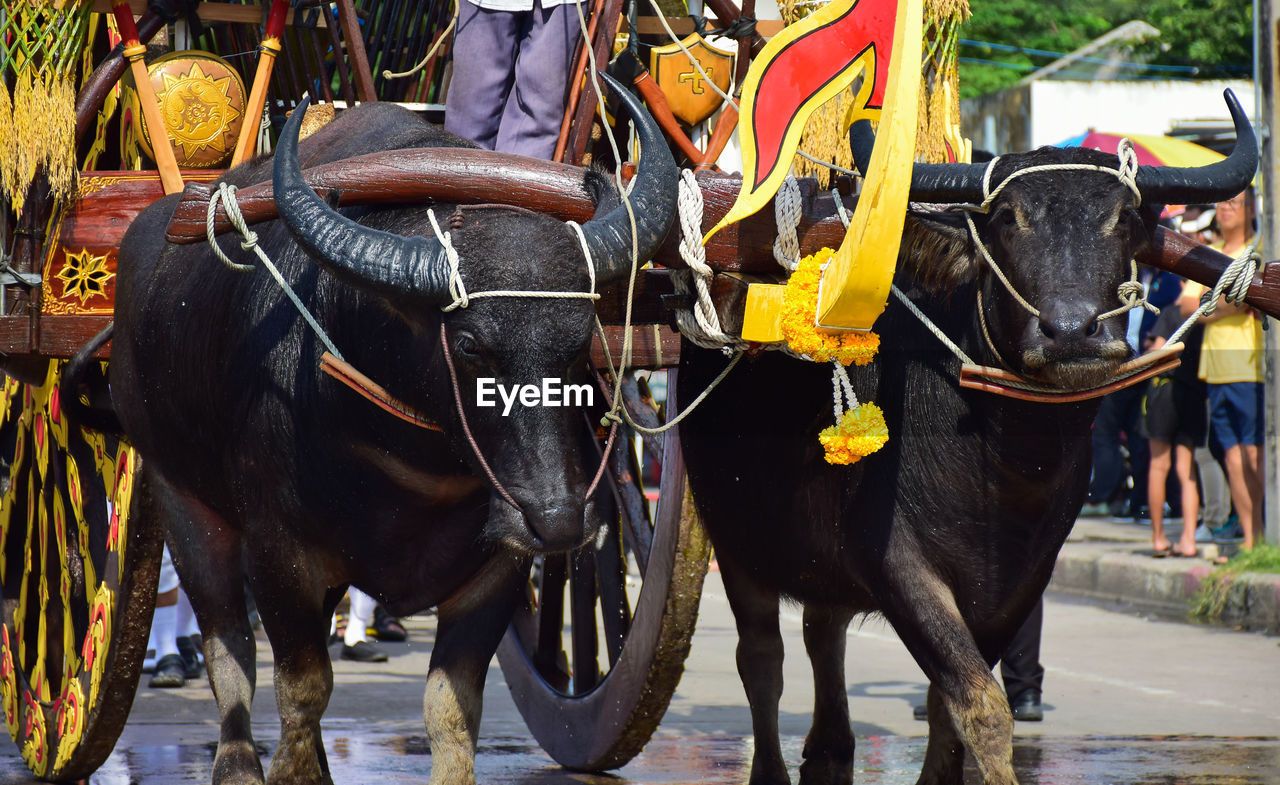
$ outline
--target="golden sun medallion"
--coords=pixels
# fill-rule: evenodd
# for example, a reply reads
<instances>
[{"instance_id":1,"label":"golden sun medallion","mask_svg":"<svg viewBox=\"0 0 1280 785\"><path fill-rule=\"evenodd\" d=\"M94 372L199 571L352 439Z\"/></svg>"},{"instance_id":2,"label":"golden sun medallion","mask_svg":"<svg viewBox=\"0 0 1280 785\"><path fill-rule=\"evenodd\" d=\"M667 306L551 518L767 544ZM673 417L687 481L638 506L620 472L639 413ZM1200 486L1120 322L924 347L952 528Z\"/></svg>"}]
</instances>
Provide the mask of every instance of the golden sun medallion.
<instances>
[{"instance_id":1,"label":"golden sun medallion","mask_svg":"<svg viewBox=\"0 0 1280 785\"><path fill-rule=\"evenodd\" d=\"M246 96L243 82L233 67L224 60L204 52L177 52L157 59L148 68L168 135L179 166L193 168L215 167L224 164L233 151L246 108ZM142 127L142 148L151 156L151 131L138 111Z\"/></svg>"}]
</instances>

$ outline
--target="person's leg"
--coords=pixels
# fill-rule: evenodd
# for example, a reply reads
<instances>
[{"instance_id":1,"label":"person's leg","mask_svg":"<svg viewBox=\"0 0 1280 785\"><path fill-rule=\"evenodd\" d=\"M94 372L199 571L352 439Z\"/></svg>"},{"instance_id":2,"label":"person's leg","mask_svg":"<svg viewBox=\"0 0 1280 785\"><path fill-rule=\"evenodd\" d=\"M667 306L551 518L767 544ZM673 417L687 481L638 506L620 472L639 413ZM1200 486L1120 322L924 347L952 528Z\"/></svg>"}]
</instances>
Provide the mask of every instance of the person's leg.
<instances>
[{"instance_id":1,"label":"person's leg","mask_svg":"<svg viewBox=\"0 0 1280 785\"><path fill-rule=\"evenodd\" d=\"M388 660L387 655L368 641L366 631L373 617L376 601L370 596L353 586L348 589L350 600L350 614L344 634L344 644L341 655L343 659L348 659L367 662L382 662Z\"/></svg>"},{"instance_id":2,"label":"person's leg","mask_svg":"<svg viewBox=\"0 0 1280 785\"><path fill-rule=\"evenodd\" d=\"M156 654L155 672L148 686L159 688L183 687L186 679L184 663L177 647L177 641L179 580L167 546L162 551L160 576L158 581L156 606L153 614L151 638Z\"/></svg>"},{"instance_id":3,"label":"person's leg","mask_svg":"<svg viewBox=\"0 0 1280 785\"><path fill-rule=\"evenodd\" d=\"M523 13L482 9L467 0L459 0L459 14L453 48L454 54L452 75L446 97L445 129L488 149L495 149L502 111L512 87L517 47L517 33Z\"/></svg>"},{"instance_id":4,"label":"person's leg","mask_svg":"<svg viewBox=\"0 0 1280 785\"><path fill-rule=\"evenodd\" d=\"M1225 447L1224 462L1233 506L1244 530L1244 541L1241 546L1247 549L1252 547L1252 537L1251 522L1253 518L1252 493L1245 475L1243 448L1238 443Z\"/></svg>"},{"instance_id":5,"label":"person's leg","mask_svg":"<svg viewBox=\"0 0 1280 785\"><path fill-rule=\"evenodd\" d=\"M1166 496L1166 483L1172 461L1172 446L1169 442L1153 438L1149 442L1150 457L1148 473L1148 482L1147 501L1150 511L1152 527L1152 547L1157 555L1163 555L1170 549L1170 543L1165 535L1163 527L1163 512Z\"/></svg>"},{"instance_id":6,"label":"person's leg","mask_svg":"<svg viewBox=\"0 0 1280 785\"><path fill-rule=\"evenodd\" d=\"M1044 670L1040 662L1040 649L1043 618L1043 599L1041 597L1028 615L1001 656L1000 667L1002 680L1015 719L1022 721L1039 721L1044 717L1040 702L1043 686Z\"/></svg>"},{"instance_id":7,"label":"person's leg","mask_svg":"<svg viewBox=\"0 0 1280 785\"><path fill-rule=\"evenodd\" d=\"M580 25L575 5L571 2L546 8L537 0L523 30L514 69L514 82L503 109L495 150L548 159L553 157L565 109L569 80L570 62L575 42L580 34Z\"/></svg>"},{"instance_id":8,"label":"person's leg","mask_svg":"<svg viewBox=\"0 0 1280 785\"><path fill-rule=\"evenodd\" d=\"M1195 534L1199 503L1199 493L1195 478L1194 449L1186 444L1177 444L1174 449L1175 469L1180 485L1183 516L1183 525L1181 537L1175 547L1178 553L1185 556L1194 556L1197 552Z\"/></svg>"},{"instance_id":9,"label":"person's leg","mask_svg":"<svg viewBox=\"0 0 1280 785\"><path fill-rule=\"evenodd\" d=\"M1120 451L1119 434L1120 430L1119 403L1114 393L1103 398L1096 416L1091 434L1093 453L1092 477L1087 501L1092 504L1105 504L1111 501L1123 475L1123 461Z\"/></svg>"},{"instance_id":10,"label":"person's leg","mask_svg":"<svg viewBox=\"0 0 1280 785\"><path fill-rule=\"evenodd\" d=\"M1222 467L1207 446L1196 447L1193 455L1196 465L1201 495L1203 524L1210 530L1225 523L1230 513L1229 493L1225 475Z\"/></svg>"},{"instance_id":11,"label":"person's leg","mask_svg":"<svg viewBox=\"0 0 1280 785\"><path fill-rule=\"evenodd\" d=\"M1244 411L1242 415L1242 461L1246 483L1249 490L1252 507L1251 525L1242 517L1242 525L1246 527L1244 548L1251 548L1263 538L1264 460L1262 446L1265 442L1263 386L1260 382L1241 386L1242 399L1241 406Z\"/></svg>"}]
</instances>

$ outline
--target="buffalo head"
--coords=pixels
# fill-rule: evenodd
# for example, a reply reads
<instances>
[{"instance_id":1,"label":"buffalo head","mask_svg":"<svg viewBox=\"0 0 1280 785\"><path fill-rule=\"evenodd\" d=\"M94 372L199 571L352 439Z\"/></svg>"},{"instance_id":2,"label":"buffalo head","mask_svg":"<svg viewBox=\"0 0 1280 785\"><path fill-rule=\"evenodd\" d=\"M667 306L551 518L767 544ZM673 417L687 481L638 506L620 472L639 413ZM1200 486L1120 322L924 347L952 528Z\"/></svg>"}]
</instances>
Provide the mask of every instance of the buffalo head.
<instances>
[{"instance_id":1,"label":"buffalo head","mask_svg":"<svg viewBox=\"0 0 1280 785\"><path fill-rule=\"evenodd\" d=\"M987 164L917 164L913 172L911 198L925 202L986 204L984 209L910 213L903 247L907 270L915 282L936 293L945 293L972 282L978 289L978 313L975 318L987 356L1027 379L1065 390L1082 390L1102 385L1131 354L1125 338L1128 320L1118 288L1132 276L1132 260L1149 243L1150 231L1164 203L1210 203L1237 194L1248 184L1258 165L1253 132L1235 97L1229 91L1226 96L1238 135L1233 153L1222 162L1195 168L1137 166L1134 192L1118 175L1118 157L1090 149L1046 148L996 159L984 189ZM869 151L864 128L855 133L855 159L868 161Z\"/></svg>"},{"instance_id":2,"label":"buffalo head","mask_svg":"<svg viewBox=\"0 0 1280 785\"><path fill-rule=\"evenodd\" d=\"M407 323L421 338L422 357L408 358L403 370L417 377L382 382L403 401L438 418L478 477L488 476L496 485L492 494L487 537L534 553L575 548L596 534L585 520L586 491L597 464L584 460L583 433L588 433L581 406L549 406L529 393L508 403L498 390L560 390L570 404L581 401L563 393L569 386L590 385L587 360L594 322L594 301L578 296L620 280L631 268L632 238L630 215L603 176L588 172L589 185L598 196L595 217L581 227L584 243L571 225L524 209L494 205L454 206L399 210L385 220L375 213L358 221L332 208L304 182L298 163L297 141L301 110L286 125L274 161L274 190L281 218L305 253L345 283L383 300L388 314ZM665 238L674 218L677 169L654 121L628 91L613 83L637 124L642 154L629 198L635 220L637 256L643 264Z\"/></svg>"}]
</instances>

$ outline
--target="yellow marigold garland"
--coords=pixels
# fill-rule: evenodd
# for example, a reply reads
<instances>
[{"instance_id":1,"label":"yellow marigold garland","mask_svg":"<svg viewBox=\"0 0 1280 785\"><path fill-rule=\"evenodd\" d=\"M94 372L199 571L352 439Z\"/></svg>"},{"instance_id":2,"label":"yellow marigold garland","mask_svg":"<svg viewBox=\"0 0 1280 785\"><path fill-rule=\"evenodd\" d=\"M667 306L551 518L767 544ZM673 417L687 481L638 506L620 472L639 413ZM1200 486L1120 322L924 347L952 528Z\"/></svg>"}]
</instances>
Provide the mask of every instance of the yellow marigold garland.
<instances>
[{"instance_id":1,"label":"yellow marigold garland","mask_svg":"<svg viewBox=\"0 0 1280 785\"><path fill-rule=\"evenodd\" d=\"M880 338L873 332L843 331L826 331L815 326L819 283L823 267L835 253L831 248L824 248L813 254L803 258L787 282L782 309L782 334L789 347L795 352L804 355L817 362L837 361L844 365L854 364L865 365L873 359L878 349Z\"/></svg>"},{"instance_id":2,"label":"yellow marigold garland","mask_svg":"<svg viewBox=\"0 0 1280 785\"><path fill-rule=\"evenodd\" d=\"M818 436L825 452L825 459L829 464L845 465L855 463L861 458L878 450L887 443L889 436L882 410L875 403L867 402L846 411L840 416L837 423L822 430Z\"/></svg>"},{"instance_id":3,"label":"yellow marigold garland","mask_svg":"<svg viewBox=\"0 0 1280 785\"><path fill-rule=\"evenodd\" d=\"M873 403L859 403L843 366L851 364L864 365L874 359L879 346L879 337L873 332L823 330L815 326L819 285L823 267L835 254L831 248L824 248L802 259L787 281L782 308L782 334L790 350L817 362L831 362L835 424L822 430L819 435L827 463L842 465L851 464L883 447L889 437L882 410Z\"/></svg>"}]
</instances>

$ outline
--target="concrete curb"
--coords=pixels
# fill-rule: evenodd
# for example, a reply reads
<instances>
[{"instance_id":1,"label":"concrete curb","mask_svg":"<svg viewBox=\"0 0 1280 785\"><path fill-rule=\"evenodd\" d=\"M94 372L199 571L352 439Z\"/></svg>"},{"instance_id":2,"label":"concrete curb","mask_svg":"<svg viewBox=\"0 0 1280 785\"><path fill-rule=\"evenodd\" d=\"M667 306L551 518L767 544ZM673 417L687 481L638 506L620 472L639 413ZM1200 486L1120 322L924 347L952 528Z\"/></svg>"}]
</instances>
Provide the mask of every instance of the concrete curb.
<instances>
[{"instance_id":1,"label":"concrete curb","mask_svg":"<svg viewBox=\"0 0 1280 785\"><path fill-rule=\"evenodd\" d=\"M1213 566L1205 560L1172 557L1161 559L1151 558L1149 545L1127 538L1119 541L1069 541L1059 554L1048 590L1108 602L1116 602L1169 619L1201 623L1190 616L1192 600L1213 571ZM1212 623L1280 635L1280 575L1250 574L1232 575L1219 613Z\"/></svg>"}]
</instances>

